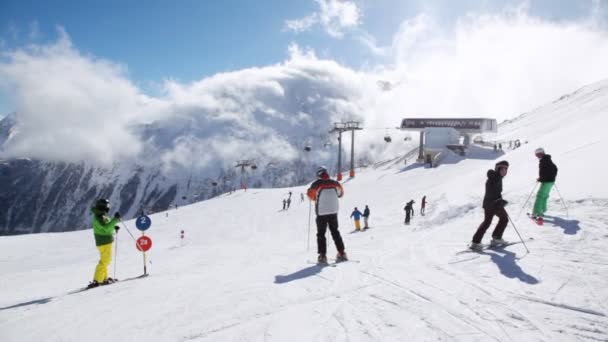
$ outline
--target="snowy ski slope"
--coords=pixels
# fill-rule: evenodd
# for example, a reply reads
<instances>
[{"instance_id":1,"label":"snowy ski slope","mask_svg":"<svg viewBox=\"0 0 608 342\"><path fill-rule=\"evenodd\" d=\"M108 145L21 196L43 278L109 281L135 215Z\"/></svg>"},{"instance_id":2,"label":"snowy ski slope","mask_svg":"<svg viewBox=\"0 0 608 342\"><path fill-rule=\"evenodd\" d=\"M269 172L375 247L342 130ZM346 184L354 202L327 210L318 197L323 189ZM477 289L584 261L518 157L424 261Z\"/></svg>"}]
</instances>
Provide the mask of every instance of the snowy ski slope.
<instances>
[{"instance_id":1,"label":"snowy ski slope","mask_svg":"<svg viewBox=\"0 0 608 342\"><path fill-rule=\"evenodd\" d=\"M78 293L70 293L90 281L98 258L91 231L2 237L0 241L0 341L459 341L608 341L608 196L605 128L608 122L608 82L600 82L502 125L497 139L517 139L530 142L501 156L481 147L472 148L467 159L450 155L439 168L427 169L417 165L387 164L381 167L358 170L357 178L344 182L345 196L341 201L340 224L350 262L322 269L306 261L315 259L314 216L311 221L310 251L308 245L309 202L299 202L305 187L285 189L249 189L151 216L153 222L148 234L153 239L148 278L131 280ZM520 244L481 253L462 253L483 217L481 206L486 170L504 158L512 164L504 183L503 197L511 202L507 209L531 253ZM551 195L547 222L541 228L525 217L520 210L534 186L538 167L532 150L542 145L559 167L557 189L565 199L566 211L555 188ZM117 277L124 280L142 274L142 258L124 227L137 234L133 221L126 222L118 236ZM354 225L348 217L355 206L361 209L367 204L371 208L370 231L349 234ZM403 205L413 198L417 210L410 226L403 225ZM290 189L293 193L291 209L282 212L282 200ZM420 198L427 194L427 216L419 216ZM509 241L519 240L510 223L504 237ZM332 257L336 250L328 233L328 251ZM183 245L178 231L185 229Z\"/></svg>"}]
</instances>

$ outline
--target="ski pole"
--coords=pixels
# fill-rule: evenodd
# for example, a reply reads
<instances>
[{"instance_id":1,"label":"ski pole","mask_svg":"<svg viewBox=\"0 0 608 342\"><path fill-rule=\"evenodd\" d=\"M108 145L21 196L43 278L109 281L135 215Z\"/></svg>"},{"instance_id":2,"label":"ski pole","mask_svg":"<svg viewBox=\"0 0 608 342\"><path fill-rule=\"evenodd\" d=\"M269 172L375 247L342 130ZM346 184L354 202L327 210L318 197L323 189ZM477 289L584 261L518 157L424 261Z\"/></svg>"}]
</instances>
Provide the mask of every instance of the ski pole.
<instances>
[{"instance_id":1,"label":"ski pole","mask_svg":"<svg viewBox=\"0 0 608 342\"><path fill-rule=\"evenodd\" d=\"M527 199L524 204L521 208L519 213L516 219L519 219L520 216L528 202L535 190L538 184L538 180L537 182L535 182L534 186Z\"/></svg>"},{"instance_id":2,"label":"ski pole","mask_svg":"<svg viewBox=\"0 0 608 342\"><path fill-rule=\"evenodd\" d=\"M309 201L309 208L308 225L307 242L307 252L309 252L310 246L310 227L311 213L311 209L312 205L310 204L313 202Z\"/></svg>"},{"instance_id":3,"label":"ski pole","mask_svg":"<svg viewBox=\"0 0 608 342\"><path fill-rule=\"evenodd\" d=\"M527 253L531 253L530 252L522 237L514 224L506 210L505 209L506 216L507 214L508 219L511 223L519 237L527 252Z\"/></svg>"},{"instance_id":4,"label":"ski pole","mask_svg":"<svg viewBox=\"0 0 608 342\"><path fill-rule=\"evenodd\" d=\"M134 236L133 235L129 230L126 225L122 220L122 219L119 218L119 220L123 226L129 234L132 237L133 241L137 242Z\"/></svg>"},{"instance_id":5,"label":"ski pole","mask_svg":"<svg viewBox=\"0 0 608 342\"><path fill-rule=\"evenodd\" d=\"M567 217L569 218L569 216L568 207L567 207L563 198L556 184L554 184L555 187L561 200L563 205L566 210Z\"/></svg>"}]
</instances>

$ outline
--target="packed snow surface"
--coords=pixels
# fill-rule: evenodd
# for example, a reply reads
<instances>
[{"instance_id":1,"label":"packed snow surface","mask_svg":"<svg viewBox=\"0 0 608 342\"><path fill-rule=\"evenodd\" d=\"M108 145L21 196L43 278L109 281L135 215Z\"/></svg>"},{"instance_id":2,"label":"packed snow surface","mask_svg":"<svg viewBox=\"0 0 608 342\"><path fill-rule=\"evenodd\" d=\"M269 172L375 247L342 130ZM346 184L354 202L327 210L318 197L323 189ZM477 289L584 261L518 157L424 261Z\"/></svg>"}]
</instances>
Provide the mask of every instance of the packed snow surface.
<instances>
[{"instance_id":1,"label":"packed snow surface","mask_svg":"<svg viewBox=\"0 0 608 342\"><path fill-rule=\"evenodd\" d=\"M0 341L467 341L608 341L608 230L607 139L603 133L608 124L608 85L605 81L586 88L502 125L495 139L502 141L504 152L496 153L489 147L473 146L466 157L448 156L438 168L429 169L420 164L386 163L357 170L357 176L344 182L345 195L340 204L340 229L351 261L323 268L310 263L316 259L315 225L309 200L299 200L306 187L239 191L185 207L151 215L152 227L145 233L153 239L148 266L149 278L133 279L143 273L143 259L128 231L138 236L133 220L123 223L117 237L117 253L109 271L122 281L112 285L76 292L91 280L98 257L91 231L1 237L0 242ZM464 252L484 214L481 208L486 172L499 160L509 160L511 167L503 182L503 196L509 203L507 210L512 220L503 238L519 242L516 226L530 252L521 243L480 253ZM525 216L533 205L538 166L533 150L541 145L559 167L557 183L552 191L545 225L539 226ZM361 210L368 204L371 210L369 231L354 233L350 213L356 206ZM403 225L405 203L414 198L416 210L411 225ZM291 208L282 211L282 200L293 191ZM508 149L508 140L528 141L516 150ZM426 216L419 215L421 196L427 195ZM332 239L327 232L329 257L336 256ZM483 239L488 243L493 225Z\"/></svg>"}]
</instances>

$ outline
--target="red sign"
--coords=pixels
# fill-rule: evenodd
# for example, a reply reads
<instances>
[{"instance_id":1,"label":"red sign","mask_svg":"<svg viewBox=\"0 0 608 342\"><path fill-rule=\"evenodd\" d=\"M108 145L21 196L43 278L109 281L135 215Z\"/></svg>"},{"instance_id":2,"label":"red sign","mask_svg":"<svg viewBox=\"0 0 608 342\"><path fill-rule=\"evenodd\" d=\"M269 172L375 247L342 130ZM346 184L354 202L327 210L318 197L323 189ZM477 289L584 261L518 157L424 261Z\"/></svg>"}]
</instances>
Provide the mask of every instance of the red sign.
<instances>
[{"instance_id":1,"label":"red sign","mask_svg":"<svg viewBox=\"0 0 608 342\"><path fill-rule=\"evenodd\" d=\"M147 236L141 236L141 237L137 239L136 244L137 249L143 252L145 252L149 250L152 246L152 240Z\"/></svg>"}]
</instances>

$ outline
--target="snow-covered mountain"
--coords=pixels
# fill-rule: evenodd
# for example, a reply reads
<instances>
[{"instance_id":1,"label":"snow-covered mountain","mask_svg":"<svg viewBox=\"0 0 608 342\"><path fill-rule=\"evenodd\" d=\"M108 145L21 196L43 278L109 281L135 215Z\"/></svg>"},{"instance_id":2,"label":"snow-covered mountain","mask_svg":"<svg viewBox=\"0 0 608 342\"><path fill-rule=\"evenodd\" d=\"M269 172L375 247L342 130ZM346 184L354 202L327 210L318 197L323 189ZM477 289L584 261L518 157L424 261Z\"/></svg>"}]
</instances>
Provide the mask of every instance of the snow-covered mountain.
<instances>
[{"instance_id":1,"label":"snow-covered mountain","mask_svg":"<svg viewBox=\"0 0 608 342\"><path fill-rule=\"evenodd\" d=\"M357 177L344 182L345 195L341 202L340 227L351 262L324 268L306 263L316 257L314 218L310 220L310 205L298 199L307 186L272 189L247 189L152 215L152 226L146 233L154 242L148 254L150 277L136 279L142 272L142 259L126 229L135 234L134 221L126 221L118 234L117 251L110 271L124 282L73 294L91 278L98 258L91 231L0 237L0 339L8 341L124 341L495 341L605 341L608 330L608 254L606 250L608 189L604 181L608 163L601 157L608 146L603 129L608 123L608 81L589 86L501 125L496 141L522 140L522 147L496 154L491 148L473 147L466 158L450 155L440 167L429 169L420 164L382 163L358 170ZM481 206L487 170L499 160L508 160L511 165L502 185L512 221L503 238L519 242L516 226L530 252L521 244L475 253L462 253L483 217ZM544 226L538 226L524 214L533 204L528 199L534 187L539 165L532 151L541 145L560 168ZM352 229L351 210L367 205L371 208L370 231L348 234ZM417 209L411 225L403 226L403 205L414 198ZM296 198L289 210L279 210L289 190ZM425 217L418 215L419 199L426 194L428 203ZM329 256L336 252L328 233Z\"/></svg>"},{"instance_id":2,"label":"snow-covered mountain","mask_svg":"<svg viewBox=\"0 0 608 342\"><path fill-rule=\"evenodd\" d=\"M49 133L41 126L40 117L29 113L14 113L0 121L0 174L0 234L51 232L82 229L87 227L89 207L95 198L106 197L118 204L118 209L127 219L142 211L153 212L194 202L240 188L242 183L254 188L301 185L314 175L314 165L325 164L335 172L337 143L336 136L328 134L334 122L359 118L356 104L347 103L360 95L348 83L353 74L333 72L339 66L332 62L321 62L311 65L304 59L300 65L280 65L267 67L263 74L251 69L224 75L218 75L192 85L190 91L201 94L197 100L181 99L173 103L164 103L154 110L167 111L148 121L130 124L127 133L113 123L95 117L104 114L92 113L85 119L78 113L67 119L77 122L70 130L49 120ZM382 146L367 146L364 152L357 155L357 162L386 149ZM247 168L244 174L235 166L238 160L252 160L257 169ZM81 120L94 120L95 124L78 129ZM180 89L173 89L174 96L179 97ZM91 104L82 110L93 110ZM50 110L49 116L59 115ZM117 148L115 138L122 144ZM345 146L351 139L345 137ZM123 149L126 156L120 157Z\"/></svg>"}]
</instances>

